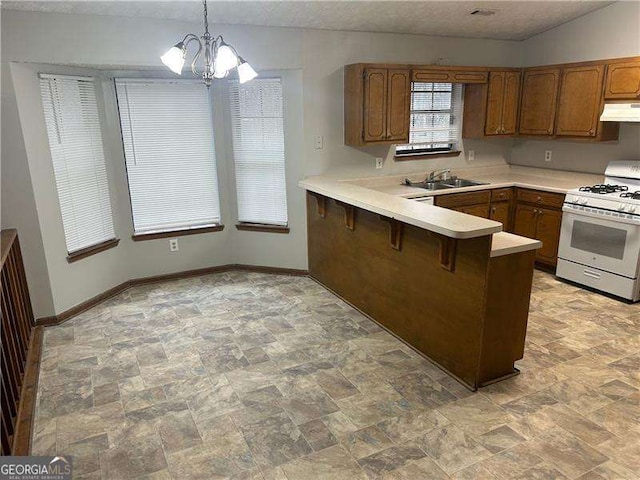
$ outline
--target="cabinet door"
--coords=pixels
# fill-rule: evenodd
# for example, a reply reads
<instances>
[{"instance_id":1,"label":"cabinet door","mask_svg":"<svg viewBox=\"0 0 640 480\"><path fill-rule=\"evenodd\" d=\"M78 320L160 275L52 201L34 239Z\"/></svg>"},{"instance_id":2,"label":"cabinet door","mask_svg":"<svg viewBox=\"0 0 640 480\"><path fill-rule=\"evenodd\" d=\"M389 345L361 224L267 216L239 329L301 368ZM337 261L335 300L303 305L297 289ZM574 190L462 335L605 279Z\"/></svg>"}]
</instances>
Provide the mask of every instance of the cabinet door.
<instances>
[{"instance_id":1,"label":"cabinet door","mask_svg":"<svg viewBox=\"0 0 640 480\"><path fill-rule=\"evenodd\" d=\"M557 264L557 258L560 233L562 216L562 212L548 209L538 209L537 222L537 238L543 242L543 246L536 252L536 259L543 263L554 266Z\"/></svg>"},{"instance_id":2,"label":"cabinet door","mask_svg":"<svg viewBox=\"0 0 640 480\"><path fill-rule=\"evenodd\" d=\"M367 142L384 141L387 133L387 85L388 77L386 69L371 68L365 70L364 77L364 102L363 141Z\"/></svg>"},{"instance_id":3,"label":"cabinet door","mask_svg":"<svg viewBox=\"0 0 640 480\"><path fill-rule=\"evenodd\" d=\"M505 83L505 78L506 72L491 72L489 77L488 90L487 105L485 129L485 135L498 135L502 134L502 118Z\"/></svg>"},{"instance_id":4,"label":"cabinet door","mask_svg":"<svg viewBox=\"0 0 640 480\"><path fill-rule=\"evenodd\" d=\"M514 227L514 233L529 238L536 239L536 226L538 209L532 206L517 204L516 209Z\"/></svg>"},{"instance_id":5,"label":"cabinet door","mask_svg":"<svg viewBox=\"0 0 640 480\"><path fill-rule=\"evenodd\" d=\"M634 100L640 98L640 61L627 63L609 64L607 70L607 78L605 88L605 99Z\"/></svg>"},{"instance_id":6,"label":"cabinet door","mask_svg":"<svg viewBox=\"0 0 640 480\"><path fill-rule=\"evenodd\" d=\"M480 217L485 218L489 218L489 208L487 204L480 204L476 205L473 205L455 208L454 210L471 215Z\"/></svg>"},{"instance_id":7,"label":"cabinet door","mask_svg":"<svg viewBox=\"0 0 640 480\"><path fill-rule=\"evenodd\" d=\"M555 131L556 135L571 136L592 137L596 135L600 112L602 89L604 74L604 65L594 65L596 66L563 68L562 74L556 127Z\"/></svg>"},{"instance_id":8,"label":"cabinet door","mask_svg":"<svg viewBox=\"0 0 640 480\"><path fill-rule=\"evenodd\" d=\"M522 97L519 120L519 133L526 135L553 135L560 71L559 67L549 69L529 69L524 72L522 91Z\"/></svg>"},{"instance_id":9,"label":"cabinet door","mask_svg":"<svg viewBox=\"0 0 640 480\"><path fill-rule=\"evenodd\" d=\"M505 72L504 91L502 107L502 133L508 135L512 135L516 133L517 117L520 93L520 88L521 72Z\"/></svg>"},{"instance_id":10,"label":"cabinet door","mask_svg":"<svg viewBox=\"0 0 640 480\"><path fill-rule=\"evenodd\" d=\"M410 81L410 74L409 70L388 70L387 125L387 140L397 141L403 143L408 143L409 139L410 107L411 92Z\"/></svg>"},{"instance_id":11,"label":"cabinet door","mask_svg":"<svg viewBox=\"0 0 640 480\"><path fill-rule=\"evenodd\" d=\"M509 202L498 202L491 205L490 216L489 218L502 223L504 231L511 231L510 211L511 211Z\"/></svg>"}]
</instances>

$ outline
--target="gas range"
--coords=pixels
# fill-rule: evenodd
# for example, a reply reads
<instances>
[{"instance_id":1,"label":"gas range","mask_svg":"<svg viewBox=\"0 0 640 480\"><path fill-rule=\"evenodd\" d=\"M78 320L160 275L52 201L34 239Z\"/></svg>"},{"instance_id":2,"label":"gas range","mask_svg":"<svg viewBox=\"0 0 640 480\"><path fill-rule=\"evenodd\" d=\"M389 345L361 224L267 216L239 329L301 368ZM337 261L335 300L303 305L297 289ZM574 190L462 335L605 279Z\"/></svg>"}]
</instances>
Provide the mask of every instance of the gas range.
<instances>
[{"instance_id":1,"label":"gas range","mask_svg":"<svg viewBox=\"0 0 640 480\"><path fill-rule=\"evenodd\" d=\"M568 192L564 202L558 258L557 276L633 301L640 301L640 161L619 161L610 163L606 170L603 184L577 188Z\"/></svg>"},{"instance_id":2,"label":"gas range","mask_svg":"<svg viewBox=\"0 0 640 480\"><path fill-rule=\"evenodd\" d=\"M609 183L597 185L580 187L569 191L565 198L565 202L564 207L574 211L582 211L600 214L614 219L627 220L640 223L640 185L614 184Z\"/></svg>"}]
</instances>

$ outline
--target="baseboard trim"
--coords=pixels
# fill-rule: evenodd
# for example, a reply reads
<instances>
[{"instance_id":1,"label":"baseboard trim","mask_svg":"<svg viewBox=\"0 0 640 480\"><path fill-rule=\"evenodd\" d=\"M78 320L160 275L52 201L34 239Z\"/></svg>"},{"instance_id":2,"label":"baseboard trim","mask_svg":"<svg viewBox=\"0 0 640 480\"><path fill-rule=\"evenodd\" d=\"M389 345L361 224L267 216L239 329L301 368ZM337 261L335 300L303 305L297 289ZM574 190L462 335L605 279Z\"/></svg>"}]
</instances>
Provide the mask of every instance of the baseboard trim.
<instances>
[{"instance_id":1,"label":"baseboard trim","mask_svg":"<svg viewBox=\"0 0 640 480\"><path fill-rule=\"evenodd\" d=\"M35 409L39 374L44 330L43 326L36 326L33 330L30 340L22 386L19 405L18 414L16 418L15 430L11 454L15 456L25 456L30 454L32 433L35 417Z\"/></svg>"},{"instance_id":2,"label":"baseboard trim","mask_svg":"<svg viewBox=\"0 0 640 480\"><path fill-rule=\"evenodd\" d=\"M225 265L209 267L153 276L137 278L126 281L63 312L57 315L38 318L35 324L42 327L59 325L71 318L90 309L99 304L123 292L132 287L136 286L207 275L215 273L220 273L235 270L240 270L261 273L301 276L308 276L308 270L264 266L260 266L239 264L228 264Z\"/></svg>"}]
</instances>

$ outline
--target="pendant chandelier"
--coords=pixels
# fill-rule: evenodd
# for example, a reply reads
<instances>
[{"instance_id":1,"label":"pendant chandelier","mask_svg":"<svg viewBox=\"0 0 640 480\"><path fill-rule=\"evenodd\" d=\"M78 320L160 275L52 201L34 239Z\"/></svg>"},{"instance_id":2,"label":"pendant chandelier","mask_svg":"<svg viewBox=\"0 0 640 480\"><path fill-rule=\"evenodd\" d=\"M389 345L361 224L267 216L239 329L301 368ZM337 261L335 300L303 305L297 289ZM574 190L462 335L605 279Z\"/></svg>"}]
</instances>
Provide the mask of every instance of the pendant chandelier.
<instances>
[{"instance_id":1,"label":"pendant chandelier","mask_svg":"<svg viewBox=\"0 0 640 480\"><path fill-rule=\"evenodd\" d=\"M173 46L161 57L161 61L172 71L180 76L185 62L188 46L194 42L199 46L191 64L191 70L194 75L202 78L206 86L210 88L213 78L225 78L233 68L237 68L239 83L244 83L254 78L258 75L251 65L242 58L232 46L226 43L221 34L214 38L208 30L207 1L203 0L204 20L205 33L200 37L190 33L185 36L182 41ZM202 54L204 63L202 71L198 70L196 63Z\"/></svg>"}]
</instances>

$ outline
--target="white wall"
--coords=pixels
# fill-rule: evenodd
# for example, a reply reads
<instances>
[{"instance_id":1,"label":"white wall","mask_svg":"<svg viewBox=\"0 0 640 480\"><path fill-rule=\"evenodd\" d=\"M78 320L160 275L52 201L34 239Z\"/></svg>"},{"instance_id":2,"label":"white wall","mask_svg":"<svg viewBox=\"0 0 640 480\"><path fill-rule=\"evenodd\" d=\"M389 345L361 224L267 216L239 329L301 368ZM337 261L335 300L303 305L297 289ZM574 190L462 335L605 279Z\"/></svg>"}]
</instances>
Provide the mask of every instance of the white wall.
<instances>
[{"instance_id":1,"label":"white wall","mask_svg":"<svg viewBox=\"0 0 640 480\"><path fill-rule=\"evenodd\" d=\"M576 62L592 60L640 55L640 1L618 2L531 38L523 42L523 61L526 66ZM594 173L603 173L609 160L640 159L640 124L621 124L619 140L614 142L597 143L556 140L515 140L511 155L510 164ZM544 150L552 150L552 163L544 162Z\"/></svg>"},{"instance_id":2,"label":"white wall","mask_svg":"<svg viewBox=\"0 0 640 480\"><path fill-rule=\"evenodd\" d=\"M291 232L287 235L236 231L233 170L230 164L228 134L216 133L225 231L181 238L178 253L169 254L166 239L132 243L130 209L112 86L108 81L102 82L106 123L105 137L117 235L122 239L119 247L70 265L64 258L64 241L48 158L42 113L36 112L39 96L34 93L35 67L19 63L69 65L88 68L159 71L159 55L187 32L199 32L202 25L150 19L2 11L2 175L2 227L17 226L23 239L29 279L37 316L60 312L126 279L229 263L239 263L300 268L307 268L304 196L296 181L307 175L336 171L346 176L371 176L451 166L467 166L464 157L394 163L388 147L351 148L343 144L343 65L358 62L388 62L431 63L443 57L444 63L461 65L516 66L523 64L543 64L638 54L638 2L624 2L615 4L523 42L493 41L394 34L346 32L241 26L214 26L213 31L222 33L259 70L285 70L287 125L287 187ZM604 145L535 141L509 140L463 141L463 150L476 150L475 166L512 163L540 166L540 152L550 147L555 153L551 167L600 172L609 159L633 156L638 151L638 126L622 126L620 142ZM314 136L324 136L324 150L314 150ZM374 170L374 158L380 156L386 158L384 169ZM6 82L7 78L19 86L14 93ZM224 89L214 93L223 99Z\"/></svg>"}]
</instances>

